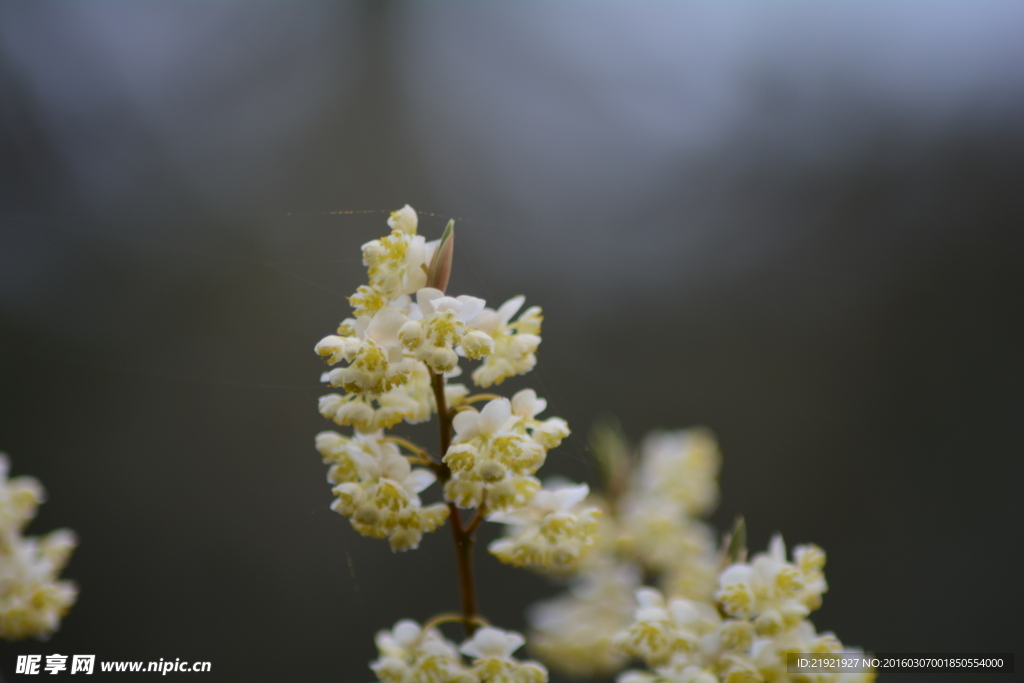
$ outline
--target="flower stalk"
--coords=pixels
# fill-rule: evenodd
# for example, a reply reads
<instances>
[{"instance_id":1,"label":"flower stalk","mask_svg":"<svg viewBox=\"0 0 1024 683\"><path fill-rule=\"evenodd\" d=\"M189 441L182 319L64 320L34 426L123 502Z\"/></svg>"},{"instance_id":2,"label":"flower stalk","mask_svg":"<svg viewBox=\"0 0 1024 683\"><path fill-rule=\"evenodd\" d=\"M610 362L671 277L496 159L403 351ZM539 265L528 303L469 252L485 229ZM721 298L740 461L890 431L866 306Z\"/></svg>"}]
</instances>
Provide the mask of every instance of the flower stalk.
<instances>
[{"instance_id":1,"label":"flower stalk","mask_svg":"<svg viewBox=\"0 0 1024 683\"><path fill-rule=\"evenodd\" d=\"M473 568L473 548L475 540L473 535L480 521L479 513L469 527L463 527L460 510L454 503L448 502L449 516L456 556L462 611L462 623L467 637L473 636L479 623L479 612ZM447 453L452 437L452 417L447 405L445 394L445 376L431 371L431 384L437 409L439 428L440 449L441 453ZM442 465L443 469L440 478L443 484L451 478L451 472L447 465Z\"/></svg>"}]
</instances>

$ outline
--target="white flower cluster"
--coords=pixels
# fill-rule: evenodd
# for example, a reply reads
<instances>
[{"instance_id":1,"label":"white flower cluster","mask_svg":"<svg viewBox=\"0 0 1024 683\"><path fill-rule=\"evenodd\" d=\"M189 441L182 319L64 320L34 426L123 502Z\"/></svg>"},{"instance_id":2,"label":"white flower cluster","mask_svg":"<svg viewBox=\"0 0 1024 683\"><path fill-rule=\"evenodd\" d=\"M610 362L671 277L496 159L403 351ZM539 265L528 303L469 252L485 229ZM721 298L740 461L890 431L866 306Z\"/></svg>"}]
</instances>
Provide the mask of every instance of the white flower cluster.
<instances>
[{"instance_id":1,"label":"white flower cluster","mask_svg":"<svg viewBox=\"0 0 1024 683\"><path fill-rule=\"evenodd\" d=\"M506 563L515 566L541 568L552 573L562 573L575 569L588 550L595 544L600 510L595 507L584 507L580 505L590 492L586 484L554 486L537 492L526 505L511 512L490 514L488 520L513 525L513 535L494 541L489 548L490 552Z\"/></svg>"},{"instance_id":2,"label":"white flower cluster","mask_svg":"<svg viewBox=\"0 0 1024 683\"><path fill-rule=\"evenodd\" d=\"M797 680L785 671L787 652L836 652L844 647L832 634L817 634L806 616L819 605L826 586L823 571L825 554L814 545L796 547L792 563L787 560L781 536L773 538L769 552L726 567L709 528L695 518L709 512L717 501L720 458L713 436L702 429L649 435L634 462L624 444L600 454L622 481L613 481L607 501L591 496L609 512L601 521L597 546L579 566L568 593L531 609L530 648L549 665L575 676L605 676L621 670L631 659L640 659L650 670L624 672L617 683L735 683ZM826 675L816 678L805 676L800 681L871 681L871 674ZM640 576L661 588L640 587Z\"/></svg>"},{"instance_id":3,"label":"white flower cluster","mask_svg":"<svg viewBox=\"0 0 1024 683\"><path fill-rule=\"evenodd\" d=\"M511 402L503 397L492 400L479 412L472 408L459 412L454 419L455 437L444 458L453 475L446 487L446 496L461 507L478 507L486 495L489 509L500 510L526 503L540 487L540 482L531 476L544 463L548 449L558 446L569 433L568 425L558 417L541 422L534 417L546 408L546 402L529 389L516 393Z\"/></svg>"},{"instance_id":4,"label":"white flower cluster","mask_svg":"<svg viewBox=\"0 0 1024 683\"><path fill-rule=\"evenodd\" d=\"M490 627L481 628L459 647L446 639L434 628L423 629L413 621L404 620L397 623L392 631L379 631L376 642L380 656L370 667L382 683L545 683L548 679L548 671L538 662L517 660L511 655L526 642L521 634ZM471 659L470 665L465 663L463 655Z\"/></svg>"},{"instance_id":5,"label":"white flower cluster","mask_svg":"<svg viewBox=\"0 0 1024 683\"><path fill-rule=\"evenodd\" d=\"M75 535L68 529L56 530L40 538L22 536L23 529L35 515L37 507L44 499L44 492L39 482L31 477L19 477L8 480L9 462L5 455L0 454L0 638L15 640L31 637L48 638L59 626L60 620L76 600L78 590L72 582L57 580L57 576L66 564L76 544Z\"/></svg>"},{"instance_id":6,"label":"white flower cluster","mask_svg":"<svg viewBox=\"0 0 1024 683\"><path fill-rule=\"evenodd\" d=\"M496 310L487 308L483 299L467 296L449 297L427 284L427 267L439 245L416 234L418 219L415 211L408 205L390 216L391 234L363 245L363 262L368 268L369 284L361 285L350 299L355 317L343 320L335 334L325 337L314 348L331 366L344 362L348 364L325 373L323 380L347 393L325 395L320 401L320 412L341 425L350 425L367 432L390 427L404 420L413 423L426 420L435 409L430 389L428 368L439 375L456 371L459 356L485 361L472 375L477 386L488 387L514 375L526 373L535 365L542 316L539 308L530 308L517 320L511 321L525 300L517 296ZM453 389L456 396L467 393L464 387Z\"/></svg>"},{"instance_id":7,"label":"white flower cluster","mask_svg":"<svg viewBox=\"0 0 1024 683\"><path fill-rule=\"evenodd\" d=\"M787 668L786 654L795 652L824 654L855 651L843 645L832 633L817 633L812 623L804 618L820 602L825 586L823 573L824 553L815 546L804 546L795 550L795 564L787 563L781 536L773 538L770 553L757 555L750 564L738 562L721 573L717 601L676 598L668 600L657 590L646 588L637 591L637 606L632 623L615 636L615 643L626 653L643 661L652 670L624 672L617 683L740 683L748 681L813 681L817 683L867 683L874 679L874 673L789 674Z\"/></svg>"},{"instance_id":8,"label":"white flower cluster","mask_svg":"<svg viewBox=\"0 0 1024 683\"><path fill-rule=\"evenodd\" d=\"M462 508L479 508L491 514L488 520L512 525L514 536L496 542L490 550L506 563L557 571L571 569L594 543L599 509L581 509L578 486L561 493L544 491L534 475L548 455L571 432L561 418L537 419L547 406L531 389L518 392L511 400L484 395L470 399L468 388L461 384L446 385L445 379L460 376L459 357L483 361L471 375L475 385L486 388L534 368L542 318L540 308L529 308L513 321L525 300L516 296L494 311L481 299L469 296L449 297L427 278L450 244L428 243L417 233L417 213L408 206L390 215L391 234L362 246L370 281L350 297L355 317L343 320L336 333L321 340L314 349L333 369L323 374L324 381L345 391L321 397L319 411L337 424L355 427L352 439L331 431L320 434L316 447L331 466L329 480L337 499L332 508L351 519L353 527L366 536L389 539L394 550L416 548L423 534L444 523L448 514L443 505L423 507L418 494L441 476L446 501ZM438 411L433 378L441 378L454 436L439 462L413 458L428 468L416 468L382 432L400 422L421 423ZM469 403L482 399L491 399L480 411Z\"/></svg>"},{"instance_id":9,"label":"white flower cluster","mask_svg":"<svg viewBox=\"0 0 1024 683\"><path fill-rule=\"evenodd\" d=\"M432 531L445 522L449 513L444 503L423 507L417 494L434 482L437 475L424 468L413 469L407 459L401 456L395 444L383 441L382 433L364 434L358 432L350 439L328 430L317 435L316 444L326 463L331 464L327 479L336 486L332 489L337 497L331 508L350 518L353 527L363 535L378 538L388 538L394 551L416 548L424 532Z\"/></svg>"}]
</instances>

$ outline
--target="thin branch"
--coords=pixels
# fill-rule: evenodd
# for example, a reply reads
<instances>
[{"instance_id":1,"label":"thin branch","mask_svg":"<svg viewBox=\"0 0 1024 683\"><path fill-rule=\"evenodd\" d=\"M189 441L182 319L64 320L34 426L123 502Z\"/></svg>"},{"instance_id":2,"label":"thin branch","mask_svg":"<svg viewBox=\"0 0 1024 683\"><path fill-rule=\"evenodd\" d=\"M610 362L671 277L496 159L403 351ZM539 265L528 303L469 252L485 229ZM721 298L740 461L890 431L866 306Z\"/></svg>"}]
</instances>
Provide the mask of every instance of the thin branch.
<instances>
[{"instance_id":1,"label":"thin branch","mask_svg":"<svg viewBox=\"0 0 1024 683\"><path fill-rule=\"evenodd\" d=\"M480 401L488 401L503 398L502 396L495 394L484 393L470 396L462 400L461 404L468 404Z\"/></svg>"},{"instance_id":2,"label":"thin branch","mask_svg":"<svg viewBox=\"0 0 1024 683\"><path fill-rule=\"evenodd\" d=\"M437 463L426 450L418 446L412 442L402 437L396 436L389 436L381 439L381 441L394 443L417 455L421 459L431 463Z\"/></svg>"},{"instance_id":3,"label":"thin branch","mask_svg":"<svg viewBox=\"0 0 1024 683\"><path fill-rule=\"evenodd\" d=\"M424 633L444 623L466 623L465 616L457 613L450 612L440 614L433 617L424 624L422 630ZM481 626L490 626L490 622L478 615L471 620L474 623Z\"/></svg>"},{"instance_id":4,"label":"thin branch","mask_svg":"<svg viewBox=\"0 0 1024 683\"><path fill-rule=\"evenodd\" d=\"M404 455L403 456L409 463L414 464L419 464L428 466L434 468L439 464L432 460L427 460L416 456Z\"/></svg>"},{"instance_id":5,"label":"thin branch","mask_svg":"<svg viewBox=\"0 0 1024 683\"><path fill-rule=\"evenodd\" d=\"M472 562L472 551L474 542L471 534L464 529L460 510L454 503L448 503L453 540L455 545L464 627L467 637L471 637L477 628L478 608ZM452 432L452 415L448 409L444 392L445 384L445 375L434 373L431 369L430 376L435 398L439 423L440 451L442 459L447 452L451 442ZM443 482L451 478L451 470L442 463L438 478Z\"/></svg>"},{"instance_id":6,"label":"thin branch","mask_svg":"<svg viewBox=\"0 0 1024 683\"><path fill-rule=\"evenodd\" d=\"M486 504L484 500L478 508L476 514L469 524L465 529L466 536L472 536L476 530L484 520L486 515L488 512Z\"/></svg>"}]
</instances>

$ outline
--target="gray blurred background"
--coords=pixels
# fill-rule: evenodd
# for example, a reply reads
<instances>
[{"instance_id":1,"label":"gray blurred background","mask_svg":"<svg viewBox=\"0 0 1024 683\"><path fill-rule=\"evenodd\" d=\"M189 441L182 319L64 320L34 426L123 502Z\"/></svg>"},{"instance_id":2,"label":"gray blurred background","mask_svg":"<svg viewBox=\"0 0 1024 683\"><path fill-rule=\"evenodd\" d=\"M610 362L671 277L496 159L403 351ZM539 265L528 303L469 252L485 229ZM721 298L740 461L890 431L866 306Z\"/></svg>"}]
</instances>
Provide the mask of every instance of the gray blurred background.
<instances>
[{"instance_id":1,"label":"gray blurred background","mask_svg":"<svg viewBox=\"0 0 1024 683\"><path fill-rule=\"evenodd\" d=\"M5 3L0 6L0 448L11 454L14 473L39 477L51 495L30 531L73 526L82 542L65 574L81 584L80 600L50 643L0 644L0 671L10 680L16 653L95 653L101 659L209 659L207 680L369 681L374 632L406 617L422 620L458 605L450 536L433 533L416 552L392 555L385 543L360 537L336 514L312 437L327 425L315 410L321 364L311 350L349 311L345 298L365 277L358 246L384 233L387 212L408 202L422 211L421 232L434 239L451 216L459 230L452 290L486 297L494 305L520 292L547 314L537 372L506 387L533 386L576 431L543 470L597 483L585 436L594 417L613 411L634 439L654 427L710 426L724 448L723 499L712 521L721 530L743 512L756 551L778 530L790 543L817 542L829 553L829 591L814 623L874 652L1010 652L1021 642L1020 482L1024 287L1024 10L1019 3L782 4L438 3ZM501 566L480 549L478 563L484 612L496 624L521 629L525 605L557 590L539 577Z\"/></svg>"}]
</instances>

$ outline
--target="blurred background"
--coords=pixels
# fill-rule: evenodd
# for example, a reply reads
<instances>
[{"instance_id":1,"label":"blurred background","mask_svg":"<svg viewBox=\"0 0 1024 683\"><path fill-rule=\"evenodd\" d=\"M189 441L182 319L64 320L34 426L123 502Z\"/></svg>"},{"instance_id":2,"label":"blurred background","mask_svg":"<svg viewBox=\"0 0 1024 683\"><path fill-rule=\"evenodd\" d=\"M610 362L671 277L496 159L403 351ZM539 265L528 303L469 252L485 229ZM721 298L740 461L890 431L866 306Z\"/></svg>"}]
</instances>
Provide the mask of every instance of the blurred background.
<instances>
[{"instance_id":1,"label":"blurred background","mask_svg":"<svg viewBox=\"0 0 1024 683\"><path fill-rule=\"evenodd\" d=\"M1020 467L1024 333L1024 8L1018 3L781 4L623 3L11 3L0 4L0 447L12 457L14 473L38 476L50 494L30 533L72 526L81 543L64 575L80 583L80 599L50 643L0 644L0 673L12 679L16 653L94 653L104 660L211 660L210 680L369 681L374 633L402 618L424 619L458 605L448 532L428 535L418 551L393 556L385 543L358 536L337 513L312 437L329 425L315 411L322 365L311 349L350 311L345 299L365 277L358 246L385 233L387 212L409 203L422 212L420 232L436 239L450 216L458 222L453 290L500 302L522 292L547 315L537 371L506 387L533 386L576 431L543 471L598 482L585 436L595 416L614 412L634 440L655 427L709 426L723 448L722 501L711 522L722 531L742 512L756 551L778 530L790 544L814 541L828 551L830 592L812 620L847 643L878 652L1006 652L1021 642ZM540 577L505 567L478 549L483 610L496 625L522 629L524 606L559 590Z\"/></svg>"}]
</instances>

